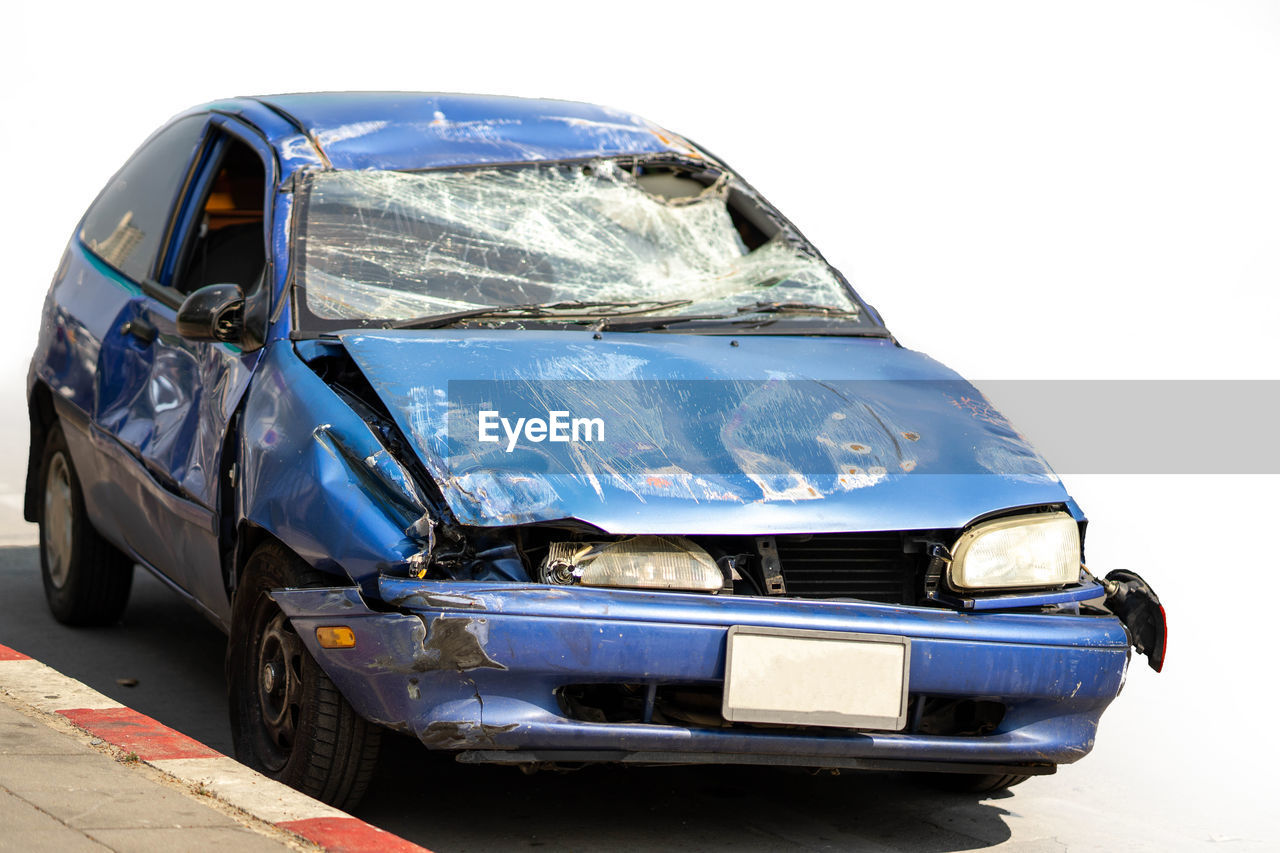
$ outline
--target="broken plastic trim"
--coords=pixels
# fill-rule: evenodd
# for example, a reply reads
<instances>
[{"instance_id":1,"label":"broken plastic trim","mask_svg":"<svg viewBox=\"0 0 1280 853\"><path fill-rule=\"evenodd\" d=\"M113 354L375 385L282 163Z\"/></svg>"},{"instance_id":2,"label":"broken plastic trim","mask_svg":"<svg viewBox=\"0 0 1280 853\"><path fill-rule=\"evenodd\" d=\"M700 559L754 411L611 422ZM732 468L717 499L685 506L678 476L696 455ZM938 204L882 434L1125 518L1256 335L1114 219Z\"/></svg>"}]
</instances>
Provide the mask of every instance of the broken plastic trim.
<instances>
[{"instance_id":1,"label":"broken plastic trim","mask_svg":"<svg viewBox=\"0 0 1280 853\"><path fill-rule=\"evenodd\" d=\"M1158 672L1162 671L1167 641L1167 623L1164 609L1154 591L1137 573L1124 570L1112 570L1102 583L1107 592L1106 607L1122 621L1136 650L1147 656L1150 667Z\"/></svg>"}]
</instances>

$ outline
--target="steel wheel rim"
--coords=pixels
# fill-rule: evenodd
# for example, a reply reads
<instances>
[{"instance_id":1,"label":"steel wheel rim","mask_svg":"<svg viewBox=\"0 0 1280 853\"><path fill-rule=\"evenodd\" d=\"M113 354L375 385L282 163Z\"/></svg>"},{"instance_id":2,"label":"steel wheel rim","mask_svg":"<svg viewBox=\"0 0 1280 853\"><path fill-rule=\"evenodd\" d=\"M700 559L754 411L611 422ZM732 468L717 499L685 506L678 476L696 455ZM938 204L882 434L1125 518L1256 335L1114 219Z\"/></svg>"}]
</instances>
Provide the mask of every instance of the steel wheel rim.
<instances>
[{"instance_id":1,"label":"steel wheel rim","mask_svg":"<svg viewBox=\"0 0 1280 853\"><path fill-rule=\"evenodd\" d=\"M283 613L277 611L264 627L258 643L253 676L255 681L263 731L280 766L286 763L296 740L301 711L303 688L303 644Z\"/></svg>"},{"instance_id":2,"label":"steel wheel rim","mask_svg":"<svg viewBox=\"0 0 1280 853\"><path fill-rule=\"evenodd\" d=\"M64 587L70 574L72 543L72 493L69 468L64 453L58 452L52 457L45 485L43 511L44 556L49 579L54 587L60 589Z\"/></svg>"}]
</instances>

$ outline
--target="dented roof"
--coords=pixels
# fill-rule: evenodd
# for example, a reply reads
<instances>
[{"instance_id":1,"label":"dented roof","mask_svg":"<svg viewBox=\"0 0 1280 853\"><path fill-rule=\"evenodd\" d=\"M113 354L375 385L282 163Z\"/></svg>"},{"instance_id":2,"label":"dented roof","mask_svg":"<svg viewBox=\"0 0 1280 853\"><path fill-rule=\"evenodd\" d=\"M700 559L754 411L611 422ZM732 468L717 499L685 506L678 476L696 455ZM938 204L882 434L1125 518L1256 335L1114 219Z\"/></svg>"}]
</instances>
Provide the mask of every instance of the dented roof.
<instances>
[{"instance_id":1,"label":"dented roof","mask_svg":"<svg viewBox=\"0 0 1280 853\"><path fill-rule=\"evenodd\" d=\"M248 120L278 117L304 132L311 146L318 147L320 164L338 169L410 170L490 163L541 161L624 154L676 153L687 156L698 152L688 142L631 113L583 103L496 96L389 92L349 92L275 95L231 100L205 106L235 113ZM272 139L284 161L297 160L296 142L277 136Z\"/></svg>"}]
</instances>

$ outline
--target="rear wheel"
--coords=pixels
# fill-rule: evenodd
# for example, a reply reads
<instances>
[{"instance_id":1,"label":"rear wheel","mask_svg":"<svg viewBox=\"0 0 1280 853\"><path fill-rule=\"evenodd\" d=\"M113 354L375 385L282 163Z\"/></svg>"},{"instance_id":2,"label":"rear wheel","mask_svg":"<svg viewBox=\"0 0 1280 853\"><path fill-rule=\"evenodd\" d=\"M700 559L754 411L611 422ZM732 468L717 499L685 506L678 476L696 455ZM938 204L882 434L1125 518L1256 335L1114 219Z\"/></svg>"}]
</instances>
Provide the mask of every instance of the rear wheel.
<instances>
[{"instance_id":1,"label":"rear wheel","mask_svg":"<svg viewBox=\"0 0 1280 853\"><path fill-rule=\"evenodd\" d=\"M133 562L98 534L88 518L81 489L60 424L55 423L46 435L40 473L39 537L42 578L47 602L55 619L64 624L82 626L111 624L119 620L127 604L132 582Z\"/></svg>"},{"instance_id":2,"label":"rear wheel","mask_svg":"<svg viewBox=\"0 0 1280 853\"><path fill-rule=\"evenodd\" d=\"M332 585L332 578L316 571L285 548L268 542L250 556L234 603L228 661L230 712L236 758L246 765L329 804L346 809L354 807L363 794L375 769L381 730L359 717L305 648L301 638L268 593L273 589Z\"/></svg>"}]
</instances>

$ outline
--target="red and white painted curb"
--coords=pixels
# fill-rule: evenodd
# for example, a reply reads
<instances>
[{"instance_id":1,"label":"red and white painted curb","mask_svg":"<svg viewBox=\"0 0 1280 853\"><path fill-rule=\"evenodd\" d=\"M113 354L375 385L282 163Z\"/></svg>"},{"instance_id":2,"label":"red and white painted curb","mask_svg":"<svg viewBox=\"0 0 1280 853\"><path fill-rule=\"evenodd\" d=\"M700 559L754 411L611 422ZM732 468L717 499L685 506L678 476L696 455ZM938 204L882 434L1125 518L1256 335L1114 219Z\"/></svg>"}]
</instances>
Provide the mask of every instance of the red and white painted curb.
<instances>
[{"instance_id":1,"label":"red and white painted curb","mask_svg":"<svg viewBox=\"0 0 1280 853\"><path fill-rule=\"evenodd\" d=\"M218 798L267 823L280 827L333 852L344 853L430 853L421 847L277 782L166 726L13 649L0 644L0 691L39 711L58 715L106 742L136 755L138 759L187 784L199 785Z\"/></svg>"}]
</instances>

